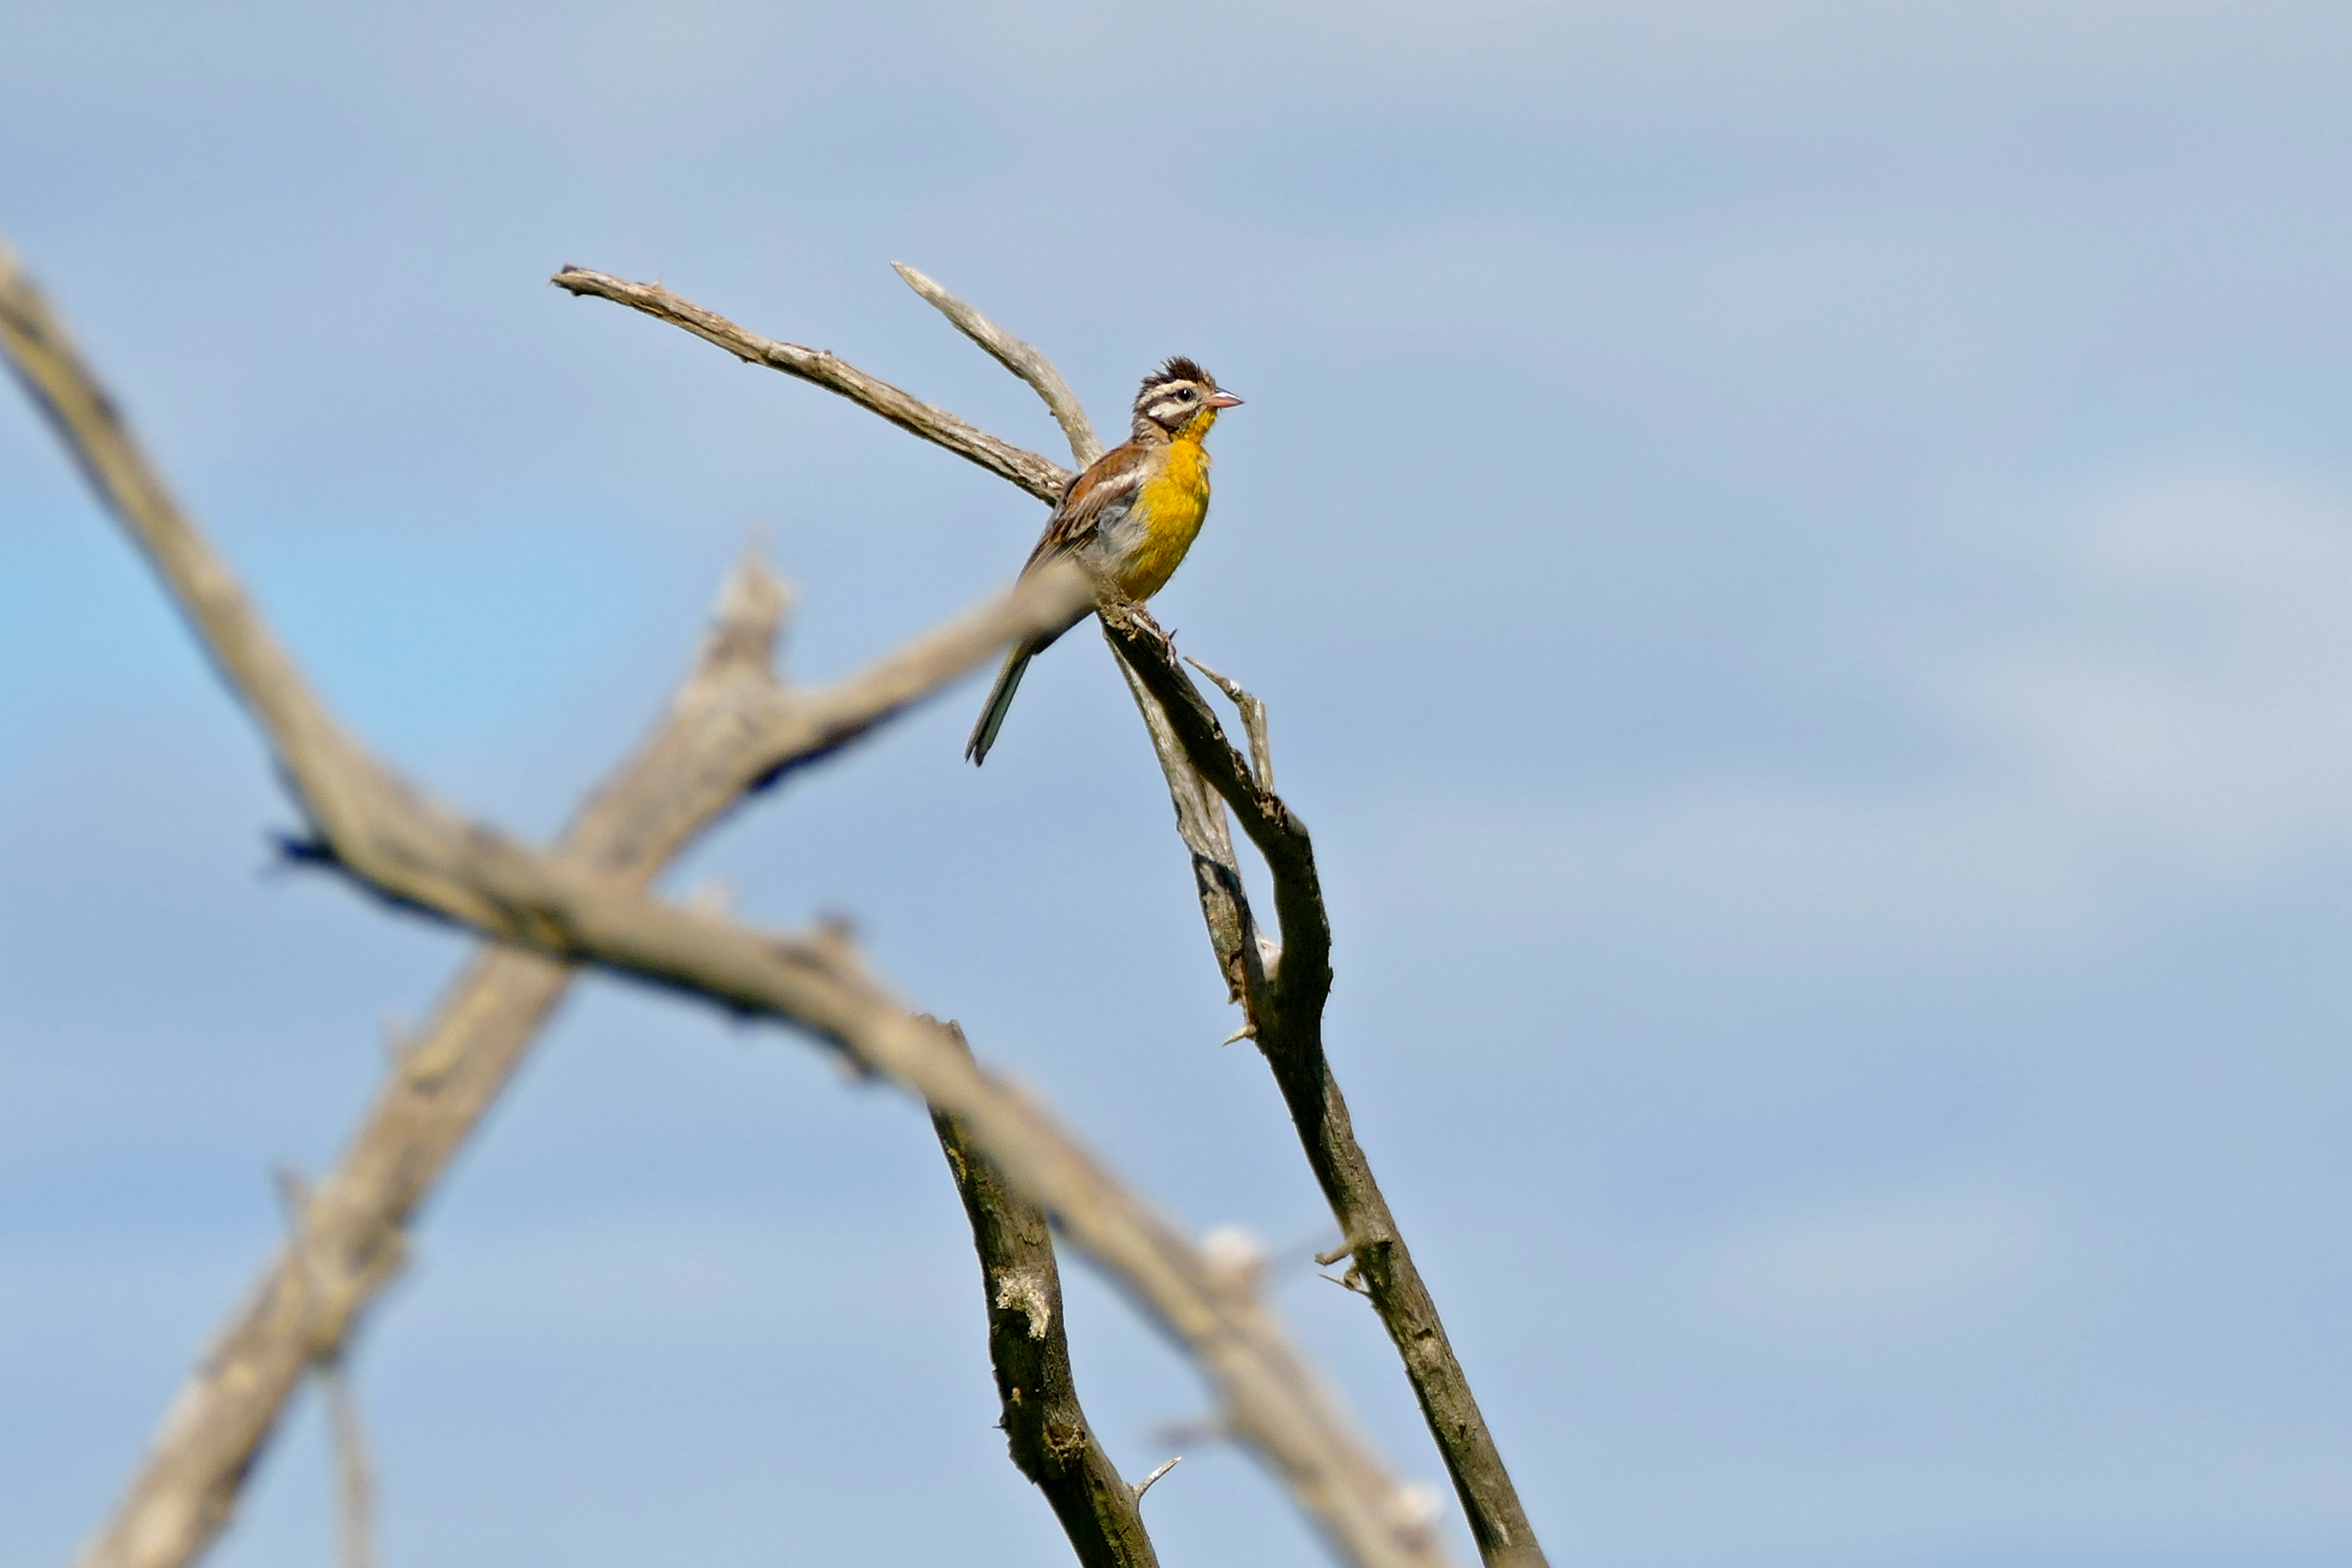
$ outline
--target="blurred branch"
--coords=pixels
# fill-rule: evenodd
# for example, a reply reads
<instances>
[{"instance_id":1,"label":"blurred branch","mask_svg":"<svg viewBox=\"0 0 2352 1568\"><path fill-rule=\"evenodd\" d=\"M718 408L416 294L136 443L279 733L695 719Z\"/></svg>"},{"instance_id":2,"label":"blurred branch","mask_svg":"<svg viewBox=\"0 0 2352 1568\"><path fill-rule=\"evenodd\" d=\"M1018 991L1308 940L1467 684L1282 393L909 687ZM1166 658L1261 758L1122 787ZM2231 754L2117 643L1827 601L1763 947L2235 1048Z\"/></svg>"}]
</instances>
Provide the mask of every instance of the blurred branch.
<instances>
[{"instance_id":1,"label":"blurred branch","mask_svg":"<svg viewBox=\"0 0 2352 1568\"><path fill-rule=\"evenodd\" d=\"M1010 1455L1019 1470L1047 1497L1083 1568L1157 1568L1157 1558L1136 1507L1143 1488L1129 1488L1090 1427L1077 1395L1067 1348L1058 1270L1046 1213L1013 1192L953 1118L934 1113L934 1126L968 1215L982 1270L992 1360ZM960 1027L950 1022L945 1031L959 1045L964 1040Z\"/></svg>"},{"instance_id":2,"label":"blurred branch","mask_svg":"<svg viewBox=\"0 0 2352 1568\"><path fill-rule=\"evenodd\" d=\"M1036 391L1065 433L1080 472L1099 458L1103 449L1081 404L1055 366L1034 347L1003 331L976 309L954 296L922 272L903 263L892 263L894 269L916 292L941 311L952 323L1007 369Z\"/></svg>"},{"instance_id":3,"label":"blurred branch","mask_svg":"<svg viewBox=\"0 0 2352 1568\"><path fill-rule=\"evenodd\" d=\"M362 1427L343 1359L335 1356L320 1362L318 1374L328 1408L337 1463L340 1531L343 1568L374 1568L373 1473Z\"/></svg>"},{"instance_id":4,"label":"blurred branch","mask_svg":"<svg viewBox=\"0 0 2352 1568\"><path fill-rule=\"evenodd\" d=\"M750 363L762 364L828 389L1013 482L1050 504L1058 501L1072 475L1045 458L986 434L953 414L925 403L826 352L761 337L658 286L566 266L550 280L576 296L592 296L620 303L692 332Z\"/></svg>"},{"instance_id":5,"label":"blurred branch","mask_svg":"<svg viewBox=\"0 0 2352 1568\"><path fill-rule=\"evenodd\" d=\"M539 954L495 946L478 954L438 1002L425 1028L401 1044L397 1061L338 1162L303 1203L305 1247L289 1246L267 1266L175 1401L110 1527L87 1548L83 1563L162 1568L191 1561L226 1527L247 1473L313 1359L338 1353L397 1269L406 1228L505 1087L570 984L570 966ZM751 788L853 739L1034 627L1066 615L1079 582L1003 595L837 684L808 692L781 687L769 664L788 595L782 583L750 558L728 579L701 652L659 727L591 797L562 842L566 853L640 886ZM196 581L209 600L231 605L225 640L246 645L244 666L268 668L284 658L254 625L226 573L179 546L168 500L22 276L0 254L0 332L14 363L94 480L122 512L154 557Z\"/></svg>"},{"instance_id":6,"label":"blurred branch","mask_svg":"<svg viewBox=\"0 0 2352 1568\"><path fill-rule=\"evenodd\" d=\"M1120 1184L1032 1100L982 1068L940 1027L913 1016L866 972L839 931L770 934L648 897L638 884L578 855L539 853L421 795L337 727L212 551L173 501L28 279L0 251L0 342L117 517L140 542L224 676L253 713L319 837L296 849L383 898L562 961L593 963L800 1027L840 1051L855 1068L889 1079L952 1119L1017 1194L1040 1205L1193 1360L1218 1392L1230 1429L1267 1462L1343 1557L1366 1568L1404 1568L1444 1562L1412 1492L1397 1484L1348 1428L1255 1295L1220 1276L1198 1247ZM146 1562L136 1534L104 1562ZM1085 592L1079 582L1046 580L1045 594Z\"/></svg>"},{"instance_id":7,"label":"blurred branch","mask_svg":"<svg viewBox=\"0 0 2352 1568\"><path fill-rule=\"evenodd\" d=\"M83 1563L163 1568L193 1560L226 1526L254 1458L275 1427L310 1359L344 1345L395 1272L408 1226L491 1109L570 984L570 965L537 953L493 946L476 955L436 1005L424 1029L401 1043L397 1060L338 1162L310 1199L307 1257L283 1252L268 1265L179 1396L110 1527L86 1552ZM748 791L782 768L834 747L993 653L1045 608L1061 615L1058 600L1000 601L836 685L806 693L780 688L768 662L786 599L782 583L750 558L728 580L701 653L661 725L592 797L562 840L564 850L613 875L641 885Z\"/></svg>"}]
</instances>

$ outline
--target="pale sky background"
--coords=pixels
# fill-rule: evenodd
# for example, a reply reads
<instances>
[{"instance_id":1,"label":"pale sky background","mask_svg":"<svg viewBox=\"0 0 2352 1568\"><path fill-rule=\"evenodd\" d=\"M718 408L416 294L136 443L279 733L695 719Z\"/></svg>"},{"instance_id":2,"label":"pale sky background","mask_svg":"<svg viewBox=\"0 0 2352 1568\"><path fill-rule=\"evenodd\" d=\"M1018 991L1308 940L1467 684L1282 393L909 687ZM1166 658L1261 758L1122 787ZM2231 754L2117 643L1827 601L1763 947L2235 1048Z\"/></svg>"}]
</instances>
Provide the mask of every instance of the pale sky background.
<instances>
[{"instance_id":1,"label":"pale sky background","mask_svg":"<svg viewBox=\"0 0 2352 1568\"><path fill-rule=\"evenodd\" d=\"M46 280L190 501L349 721L435 790L540 835L642 730L684 663L722 571L755 536L802 595L790 657L811 678L841 672L1008 578L1042 520L1026 497L829 396L543 280L563 262L654 277L758 330L821 346L1057 457L1044 412L887 271L914 262L1046 349L1109 425L1151 362L1189 352L1250 400L1217 430L1218 502L1161 618L1272 703L1282 786L1316 831L1337 920L1334 1060L1555 1563L1634 1568L2286 1568L2352 1558L2352 11L2327 4L830 5L158 5L0 0L0 228ZM446 1190L356 1363L381 1468L384 1562L597 1567L1066 1562L1051 1514L1003 1458L962 1219L923 1118L892 1093L846 1085L802 1041L604 981L586 986ZM326 1163L382 1068L385 1021L421 1014L464 944L268 860L289 814L243 720L15 392L0 410L0 1563L59 1564L109 1508L171 1393L278 1233L271 1168ZM1280 1251L1278 1301L1403 1472L1442 1479L1377 1323L1304 1262L1331 1234L1261 1065L1231 1030L1146 743L1099 644L1077 636L1038 664L984 773L959 762L978 679L739 819L671 883L724 878L760 920L851 912L893 982L1028 1079L1188 1226L1246 1225ZM1087 1402L1126 1471L1148 1470L1203 1397L1098 1282L1073 1278L1072 1320ZM1170 1567L1314 1560L1296 1515L1240 1454L1198 1447L1147 1505ZM219 1568L330 1562L331 1482L315 1409L269 1453Z\"/></svg>"}]
</instances>

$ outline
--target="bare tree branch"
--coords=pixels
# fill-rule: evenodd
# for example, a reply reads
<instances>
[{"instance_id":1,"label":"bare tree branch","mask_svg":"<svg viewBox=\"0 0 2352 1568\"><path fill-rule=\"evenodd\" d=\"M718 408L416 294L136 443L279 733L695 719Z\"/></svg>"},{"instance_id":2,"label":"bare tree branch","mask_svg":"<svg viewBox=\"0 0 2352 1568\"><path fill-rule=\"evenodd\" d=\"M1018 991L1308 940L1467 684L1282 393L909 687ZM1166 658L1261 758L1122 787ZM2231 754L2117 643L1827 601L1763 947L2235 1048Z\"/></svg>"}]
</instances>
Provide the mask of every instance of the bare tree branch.
<instances>
[{"instance_id":1,"label":"bare tree branch","mask_svg":"<svg viewBox=\"0 0 2352 1568\"><path fill-rule=\"evenodd\" d=\"M1236 707L1250 744L1251 767L1255 784L1268 793L1276 789L1266 710L1264 702L1234 681L1197 658L1186 656L1184 659L1214 683Z\"/></svg>"},{"instance_id":2,"label":"bare tree branch","mask_svg":"<svg viewBox=\"0 0 2352 1568\"><path fill-rule=\"evenodd\" d=\"M339 1533L343 1568L373 1568L373 1483L363 1428L350 1385L343 1343L320 1343L309 1335L289 1336L289 1348L307 1351L312 1358L309 1363L326 1404L336 1468ZM316 1297L322 1289L318 1274L322 1261L312 1241L312 1192L308 1183L292 1168L281 1167L276 1173L276 1182L289 1233L285 1257L302 1278L304 1289Z\"/></svg>"},{"instance_id":3,"label":"bare tree branch","mask_svg":"<svg viewBox=\"0 0 2352 1568\"><path fill-rule=\"evenodd\" d=\"M229 1521L237 1493L312 1356L341 1349L395 1272L406 1228L498 1098L570 984L571 967L536 953L490 946L467 965L418 1033L400 1043L397 1061L341 1158L308 1201L308 1255L283 1252L269 1263L179 1397L108 1531L90 1546L84 1562L161 1568L191 1561ZM768 662L784 602L782 584L750 558L729 578L702 651L662 725L590 800L562 840L567 850L622 878L644 881L751 787L789 765L833 747L1002 647L1035 616L1066 614L1058 604L1000 601L835 686L807 692L779 688Z\"/></svg>"},{"instance_id":4,"label":"bare tree branch","mask_svg":"<svg viewBox=\"0 0 2352 1568\"><path fill-rule=\"evenodd\" d=\"M866 973L840 933L767 934L650 898L635 883L573 857L539 853L424 798L336 726L205 542L177 509L29 281L0 252L0 342L111 509L146 552L226 678L245 700L320 836L306 851L382 896L565 961L593 962L749 1013L793 1023L952 1118L1019 1194L1037 1204L1195 1361L1218 1392L1231 1430L1270 1465L1342 1556L1367 1568L1409 1568L1444 1561L1410 1490L1399 1486L1353 1435L1254 1294L1220 1276L1196 1245L1131 1194L1029 1099L982 1069L938 1026L915 1016Z\"/></svg>"},{"instance_id":5,"label":"bare tree branch","mask_svg":"<svg viewBox=\"0 0 2352 1568\"><path fill-rule=\"evenodd\" d=\"M111 1523L85 1551L84 1563L168 1568L191 1561L226 1527L249 1469L314 1358L341 1352L368 1307L396 1274L406 1227L494 1103L569 986L570 967L538 954L494 946L478 954L449 988L423 1030L401 1045L400 1058L336 1165L304 1203L308 1250L286 1249L268 1264L173 1404ZM769 663L785 599L782 584L748 558L723 589L709 636L663 723L590 799L562 841L566 851L609 873L641 884L745 794L788 767L830 752L1031 630L1060 622L1091 590L1080 582L1028 585L933 632L841 683L812 692L781 688ZM58 374L62 336L3 257L0 325L15 364L62 426L65 408L100 433L116 419L96 389ZM127 503L170 507L119 427L113 437L68 441L93 478ZM174 548L165 527L155 552L177 561L217 598L236 602L235 584ZM275 653L263 633L247 663L267 664Z\"/></svg>"},{"instance_id":6,"label":"bare tree branch","mask_svg":"<svg viewBox=\"0 0 2352 1568\"><path fill-rule=\"evenodd\" d=\"M1083 1568L1157 1568L1157 1558L1137 1509L1142 1488L1129 1489L1089 1425L1076 1393L1066 1336L1059 1276L1047 1215L1043 1209L1014 1194L951 1116L934 1114L934 1125L970 1220L987 1304L990 1351L1009 1449L1014 1465L1047 1497ZM950 1022L948 1036L961 1044L961 1029Z\"/></svg>"},{"instance_id":7,"label":"bare tree branch","mask_svg":"<svg viewBox=\"0 0 2352 1568\"><path fill-rule=\"evenodd\" d=\"M1275 792L1265 705L1228 679L1200 665L1240 709L1254 757L1246 763L1233 750L1205 701L1174 662L1166 641L1139 608L1102 616L1164 770L1218 963L1246 1020L1235 1037L1256 1037L1298 1130L1306 1153L1353 1254L1349 1276L1359 1280L1393 1340L1488 1568L1543 1568L1546 1560L1464 1372L1359 1143L1321 1040L1321 1014L1330 987L1330 932L1309 837ZM894 263L911 286L1043 396L1064 426L1083 465L1099 447L1066 383L1045 357L910 267ZM1231 804L1274 873L1279 946L1257 929L1231 845L1224 814L1214 796ZM1140 624L1158 643L1148 654L1135 637Z\"/></svg>"},{"instance_id":8,"label":"bare tree branch","mask_svg":"<svg viewBox=\"0 0 2352 1568\"><path fill-rule=\"evenodd\" d=\"M1205 668L1242 710L1256 768L1233 752L1213 713L1161 644L1149 656L1108 613L1103 617L1166 773L1220 969L1246 1019L1238 1037L1256 1037L1299 1131L1305 1151L1354 1255L1351 1266L1395 1343L1488 1568L1542 1568L1544 1555L1434 1307L1358 1142L1321 1041L1321 1012L1330 985L1330 933L1309 838L1274 791L1264 704ZM1274 874L1279 947L1255 927L1223 816L1212 795L1231 803ZM987 319L919 273L907 279L1063 414L1037 378L964 322ZM1028 362L1062 380L1041 353L1023 342Z\"/></svg>"},{"instance_id":9,"label":"bare tree branch","mask_svg":"<svg viewBox=\"0 0 2352 1568\"><path fill-rule=\"evenodd\" d=\"M1203 910L1220 962L1245 1010L1246 1026L1273 1072L1316 1176L1343 1231L1345 1248L1321 1260L1352 1255L1349 1279L1358 1279L1395 1343L1486 1563L1492 1568L1543 1568L1546 1560L1436 1310L1359 1142L1322 1043L1322 1015L1330 986L1330 929L1307 830L1270 787L1272 770L1261 703L1210 671L1242 708L1259 757L1256 774L1229 742L1213 711L1177 663L1166 637L1138 606L1105 606L1100 618L1150 729L1177 805L1180 832L1192 853ZM1281 942L1271 955L1245 937L1255 927L1222 817L1194 797L1206 787L1234 809L1271 870Z\"/></svg>"},{"instance_id":10,"label":"bare tree branch","mask_svg":"<svg viewBox=\"0 0 2352 1568\"><path fill-rule=\"evenodd\" d=\"M971 305L955 297L922 272L906 264L893 262L893 268L914 290L941 311L949 321L1014 374L1036 391L1064 431L1080 472L1100 457L1103 448L1081 404L1055 366L1034 346L1005 331Z\"/></svg>"},{"instance_id":11,"label":"bare tree branch","mask_svg":"<svg viewBox=\"0 0 2352 1568\"><path fill-rule=\"evenodd\" d=\"M1229 1000L1244 1005L1245 1024L1235 1039L1253 1036L1267 976L1279 961L1280 946L1259 931L1239 871L1223 798L1196 770L1165 709L1126 659L1114 658L1142 716L1169 785L1179 833L1190 852L1199 897L1217 963L1227 983Z\"/></svg>"},{"instance_id":12,"label":"bare tree branch","mask_svg":"<svg viewBox=\"0 0 2352 1568\"><path fill-rule=\"evenodd\" d=\"M923 402L845 362L833 353L760 336L655 284L635 282L567 266L550 280L576 296L593 296L620 303L687 330L750 363L763 364L830 390L1016 484L1049 504L1058 501L1072 475L1045 458L989 435L947 411Z\"/></svg>"},{"instance_id":13,"label":"bare tree branch","mask_svg":"<svg viewBox=\"0 0 2352 1568\"><path fill-rule=\"evenodd\" d=\"M1349 1244L1328 1260L1353 1254L1346 1279L1370 1298L1396 1346L1488 1568L1543 1568L1546 1559L1435 1309L1358 1142L1321 1041L1321 1017L1330 984L1330 928L1307 832L1276 795L1265 703L1214 669L1192 660L1236 703L1251 746L1249 763L1234 752L1206 703L1174 663L1168 642L1139 607L1105 610L1102 619L1162 765L1219 966L1245 1018L1234 1038L1255 1037L1291 1112L1306 1153ZM1015 339L1021 356L1011 358L968 321L997 333L984 315L901 265L901 275L1063 414L1046 385L1066 385L1044 355ZM1232 805L1274 873L1279 944L1258 930L1239 871L1220 798Z\"/></svg>"}]
</instances>

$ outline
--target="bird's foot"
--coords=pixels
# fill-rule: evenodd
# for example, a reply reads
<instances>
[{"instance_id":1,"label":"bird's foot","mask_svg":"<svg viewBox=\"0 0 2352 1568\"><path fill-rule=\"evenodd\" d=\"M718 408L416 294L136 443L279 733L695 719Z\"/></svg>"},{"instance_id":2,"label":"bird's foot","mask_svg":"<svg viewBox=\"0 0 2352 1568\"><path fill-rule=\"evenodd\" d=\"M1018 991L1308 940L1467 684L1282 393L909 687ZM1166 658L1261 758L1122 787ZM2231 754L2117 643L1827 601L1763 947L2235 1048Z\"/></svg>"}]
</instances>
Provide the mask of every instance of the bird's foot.
<instances>
[{"instance_id":1,"label":"bird's foot","mask_svg":"<svg viewBox=\"0 0 2352 1568\"><path fill-rule=\"evenodd\" d=\"M1138 622L1158 640L1172 664L1176 658L1173 630L1162 628L1140 603L1133 605L1133 614Z\"/></svg>"}]
</instances>

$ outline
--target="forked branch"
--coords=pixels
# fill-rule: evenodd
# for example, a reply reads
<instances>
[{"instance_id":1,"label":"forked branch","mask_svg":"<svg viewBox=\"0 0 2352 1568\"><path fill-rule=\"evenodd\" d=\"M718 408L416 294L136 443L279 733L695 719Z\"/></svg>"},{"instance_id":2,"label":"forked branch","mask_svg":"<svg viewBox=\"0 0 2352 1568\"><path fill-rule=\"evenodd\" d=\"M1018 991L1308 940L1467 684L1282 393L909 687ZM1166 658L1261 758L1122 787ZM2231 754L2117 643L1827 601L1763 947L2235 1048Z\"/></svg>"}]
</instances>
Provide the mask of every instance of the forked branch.
<instances>
[{"instance_id":1,"label":"forked branch","mask_svg":"<svg viewBox=\"0 0 2352 1568\"><path fill-rule=\"evenodd\" d=\"M1433 1303L1356 1137L1345 1099L1329 1068L1322 1039L1322 1016L1330 987L1330 926L1307 830L1270 787L1272 766L1262 710L1244 710L1257 763L1255 772L1230 742L1213 711L1172 657L1166 638L1139 607L1107 606L1100 618L1151 731L1177 808L1180 831L1192 851L1213 943L1244 1009L1245 1028L1270 1066L1313 1171L1342 1230L1350 1271L1392 1337L1485 1561L1492 1568L1543 1568L1545 1558ZM1274 885L1280 943L1244 940L1256 928L1219 812L1211 813L1196 798L1207 789L1231 806L1267 863ZM1203 832L1202 816L1214 815L1216 832Z\"/></svg>"},{"instance_id":2,"label":"forked branch","mask_svg":"<svg viewBox=\"0 0 2352 1568\"><path fill-rule=\"evenodd\" d=\"M1234 705L1242 720L1248 741L1254 782L1264 791L1273 792L1275 784L1267 712L1265 702L1231 679L1197 658L1186 656L1185 660L1219 688Z\"/></svg>"},{"instance_id":3,"label":"forked branch","mask_svg":"<svg viewBox=\"0 0 2352 1568\"><path fill-rule=\"evenodd\" d=\"M1213 712L1173 659L1169 642L1139 607L1128 606L1101 617L1163 768L1218 964L1245 1020L1234 1037L1254 1037L1267 1061L1352 1258L1349 1275L1369 1297L1396 1347L1488 1568L1544 1568L1545 1557L1444 1328L1352 1130L1347 1105L1325 1055L1320 1024L1330 984L1330 927L1307 831L1276 793L1265 705L1232 680L1192 660L1236 704L1251 747L1246 763L1227 742ZM1082 468L1100 447L1057 372L1027 343L1008 356L986 333L1003 334L970 306L901 265L900 273L954 321L1040 393L1063 424ZM1279 942L1267 939L1251 910L1220 800L1233 807L1268 864L1275 886Z\"/></svg>"},{"instance_id":4,"label":"forked branch","mask_svg":"<svg viewBox=\"0 0 2352 1568\"><path fill-rule=\"evenodd\" d=\"M304 1248L288 1247L268 1262L180 1394L110 1524L84 1553L85 1568L174 1568L194 1559L230 1521L239 1490L314 1356L341 1354L394 1273L408 1226L494 1105L570 985L572 966L541 954L489 944L452 982L420 1029L395 1043L396 1059L362 1121L305 1204ZM787 596L782 582L748 556L723 586L699 655L656 729L593 794L561 841L565 853L640 885L762 780L844 742L993 654L1029 612L1003 598L834 685L810 690L782 686L770 663Z\"/></svg>"},{"instance_id":5,"label":"forked branch","mask_svg":"<svg viewBox=\"0 0 2352 1568\"><path fill-rule=\"evenodd\" d=\"M537 852L424 798L337 727L205 542L182 514L30 283L0 251L0 343L121 521L145 550L217 666L254 714L319 837L309 852L381 896L566 962L593 962L742 1011L792 1023L954 1119L1018 1193L1049 1211L1066 1234L1190 1353L1218 1392L1230 1429L1266 1461L1343 1556L1368 1568L1432 1564L1444 1561L1412 1502L1339 1418L1257 1299L1223 1279L1196 1246L1129 1193L1035 1104L979 1067L937 1026L914 1016L867 973L839 932L766 933L651 898L635 882L572 857ZM1083 591L1085 585L1042 574L1034 589L1043 598Z\"/></svg>"},{"instance_id":6,"label":"forked branch","mask_svg":"<svg viewBox=\"0 0 2352 1568\"><path fill-rule=\"evenodd\" d=\"M762 337L670 292L661 285L636 282L568 266L550 280L574 295L604 298L677 325L750 363L762 364L833 391L908 430L995 473L1051 504L1058 500L1072 475L1045 458L989 435L950 413L917 398L826 352Z\"/></svg>"},{"instance_id":7,"label":"forked branch","mask_svg":"<svg viewBox=\"0 0 2352 1568\"><path fill-rule=\"evenodd\" d=\"M1255 768L1231 747L1208 705L1152 629L1149 650L1136 633L1150 622L1139 612L1107 614L1103 619L1164 769L1219 967L1276 1079L1368 1295L1395 1344L1487 1568L1543 1568L1546 1559L1433 1304L1354 1134L1346 1104L1324 1053L1320 1018L1330 984L1330 926L1307 830L1275 793L1263 706L1212 673L1243 708ZM1100 445L1060 376L1036 350L1007 336L935 283L902 267L902 277L1041 395L1063 425L1082 468ZM1280 942L1269 941L1252 913L1220 801L1232 805L1273 872ZM673 321L748 358L760 357L696 323L723 321L658 290L670 304L658 308L600 289L605 296ZM936 441L941 437L869 402L886 416ZM723 322L747 346L767 343ZM1024 485L1049 502L1061 492ZM1019 343L1019 355L999 352L1003 342ZM568 269L555 280L588 276Z\"/></svg>"}]
</instances>

